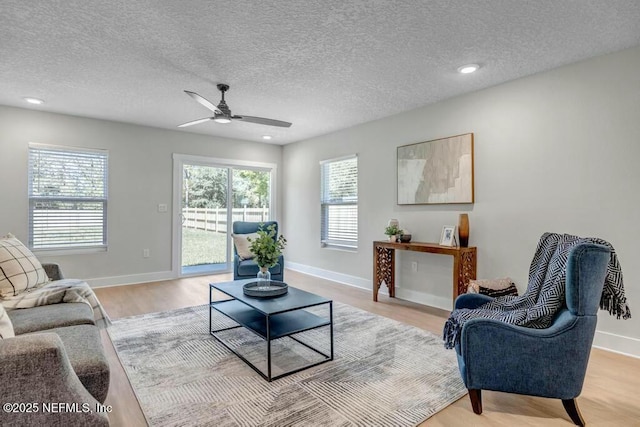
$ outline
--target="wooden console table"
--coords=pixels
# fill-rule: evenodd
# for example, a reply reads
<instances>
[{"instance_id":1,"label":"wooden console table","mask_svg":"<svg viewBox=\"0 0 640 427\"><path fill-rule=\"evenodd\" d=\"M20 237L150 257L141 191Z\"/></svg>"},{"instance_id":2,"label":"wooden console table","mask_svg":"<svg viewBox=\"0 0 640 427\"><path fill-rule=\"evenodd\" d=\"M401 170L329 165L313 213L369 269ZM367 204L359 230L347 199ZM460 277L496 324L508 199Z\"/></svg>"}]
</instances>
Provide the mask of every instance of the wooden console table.
<instances>
[{"instance_id":1,"label":"wooden console table","mask_svg":"<svg viewBox=\"0 0 640 427\"><path fill-rule=\"evenodd\" d=\"M469 280L476 278L477 247L449 247L431 243L414 242L406 243L394 243L386 241L374 241L373 244L373 300L378 301L378 291L383 281L387 285L390 297L395 297L395 250L404 250L449 255L453 256L453 300L455 301L458 295L466 293L466 288Z\"/></svg>"}]
</instances>

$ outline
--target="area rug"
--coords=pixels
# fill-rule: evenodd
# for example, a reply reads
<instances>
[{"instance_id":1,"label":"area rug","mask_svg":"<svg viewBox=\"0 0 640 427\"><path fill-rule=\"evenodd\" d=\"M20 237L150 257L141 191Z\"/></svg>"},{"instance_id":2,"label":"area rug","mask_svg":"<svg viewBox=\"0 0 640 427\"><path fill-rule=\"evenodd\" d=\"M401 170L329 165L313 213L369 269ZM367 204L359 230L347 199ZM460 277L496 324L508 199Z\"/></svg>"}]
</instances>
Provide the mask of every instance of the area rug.
<instances>
[{"instance_id":1,"label":"area rug","mask_svg":"<svg viewBox=\"0 0 640 427\"><path fill-rule=\"evenodd\" d=\"M415 426L463 396L466 392L458 371L454 351L445 350L441 338L425 331L339 303L334 303L334 332L335 354L334 360L271 382L266 381L208 333L209 310L206 305L114 320L109 332L114 345L149 424L155 426L196 425L225 426ZM272 343L275 370L313 361L318 355L287 337ZM244 356L260 366L260 358L265 359L266 345L253 334L241 328L226 332L225 341L242 350ZM299 340L328 350L329 336L327 327L296 335ZM214 328L223 327L232 322L217 313L213 318Z\"/></svg>"}]
</instances>

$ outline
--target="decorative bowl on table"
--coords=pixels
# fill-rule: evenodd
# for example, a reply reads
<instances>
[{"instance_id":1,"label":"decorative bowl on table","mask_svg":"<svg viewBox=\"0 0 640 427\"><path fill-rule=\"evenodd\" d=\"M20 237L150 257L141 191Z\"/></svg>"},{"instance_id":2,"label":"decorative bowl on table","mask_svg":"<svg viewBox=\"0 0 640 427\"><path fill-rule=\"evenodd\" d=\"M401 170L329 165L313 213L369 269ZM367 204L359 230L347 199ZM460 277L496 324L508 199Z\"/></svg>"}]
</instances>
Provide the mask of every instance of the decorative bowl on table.
<instances>
[{"instance_id":1,"label":"decorative bowl on table","mask_svg":"<svg viewBox=\"0 0 640 427\"><path fill-rule=\"evenodd\" d=\"M243 285L243 291L245 295L260 298L267 298L274 297L286 294L288 291L288 285L284 282L268 280L257 280Z\"/></svg>"},{"instance_id":2,"label":"decorative bowl on table","mask_svg":"<svg viewBox=\"0 0 640 427\"><path fill-rule=\"evenodd\" d=\"M411 241L411 234L404 234L400 236L400 241L403 243L407 243Z\"/></svg>"}]
</instances>

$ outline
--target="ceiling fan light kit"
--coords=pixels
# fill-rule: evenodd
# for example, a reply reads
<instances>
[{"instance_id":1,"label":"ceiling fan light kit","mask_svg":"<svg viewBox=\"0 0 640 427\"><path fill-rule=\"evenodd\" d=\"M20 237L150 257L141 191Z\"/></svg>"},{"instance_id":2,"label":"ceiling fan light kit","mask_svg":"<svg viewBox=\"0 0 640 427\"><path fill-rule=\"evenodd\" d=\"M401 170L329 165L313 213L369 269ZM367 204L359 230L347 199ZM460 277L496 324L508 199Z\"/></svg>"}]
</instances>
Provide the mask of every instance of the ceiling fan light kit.
<instances>
[{"instance_id":1,"label":"ceiling fan light kit","mask_svg":"<svg viewBox=\"0 0 640 427\"><path fill-rule=\"evenodd\" d=\"M225 84L217 84L217 88L220 90L222 95L221 100L217 106L198 94L194 92L186 90L184 92L206 108L214 112L214 116L200 119L181 124L177 127L186 127L212 120L218 123L229 123L232 121L240 121L278 127L290 127L292 123L271 119L251 116L239 115L232 115L231 111L225 101L225 92L229 90L229 86Z\"/></svg>"}]
</instances>

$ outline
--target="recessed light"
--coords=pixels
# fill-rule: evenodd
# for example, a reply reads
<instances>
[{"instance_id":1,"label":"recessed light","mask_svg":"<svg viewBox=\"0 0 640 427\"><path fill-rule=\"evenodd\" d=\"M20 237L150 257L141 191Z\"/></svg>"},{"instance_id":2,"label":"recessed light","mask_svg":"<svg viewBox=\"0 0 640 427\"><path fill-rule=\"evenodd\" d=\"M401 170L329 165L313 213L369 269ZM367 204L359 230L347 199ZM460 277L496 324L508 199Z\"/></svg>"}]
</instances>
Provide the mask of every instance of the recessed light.
<instances>
[{"instance_id":1,"label":"recessed light","mask_svg":"<svg viewBox=\"0 0 640 427\"><path fill-rule=\"evenodd\" d=\"M263 135L262 138L266 140L271 140L272 138L272 136L268 135Z\"/></svg>"},{"instance_id":2,"label":"recessed light","mask_svg":"<svg viewBox=\"0 0 640 427\"><path fill-rule=\"evenodd\" d=\"M459 67L457 70L459 73L466 74L472 73L478 70L481 67L477 64L469 64Z\"/></svg>"},{"instance_id":3,"label":"recessed light","mask_svg":"<svg viewBox=\"0 0 640 427\"><path fill-rule=\"evenodd\" d=\"M22 99L31 104L39 105L44 103L44 101L40 99L36 98L28 97L26 97Z\"/></svg>"}]
</instances>

